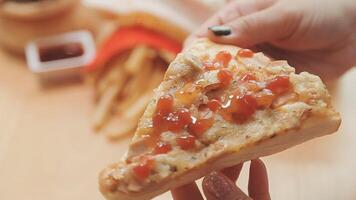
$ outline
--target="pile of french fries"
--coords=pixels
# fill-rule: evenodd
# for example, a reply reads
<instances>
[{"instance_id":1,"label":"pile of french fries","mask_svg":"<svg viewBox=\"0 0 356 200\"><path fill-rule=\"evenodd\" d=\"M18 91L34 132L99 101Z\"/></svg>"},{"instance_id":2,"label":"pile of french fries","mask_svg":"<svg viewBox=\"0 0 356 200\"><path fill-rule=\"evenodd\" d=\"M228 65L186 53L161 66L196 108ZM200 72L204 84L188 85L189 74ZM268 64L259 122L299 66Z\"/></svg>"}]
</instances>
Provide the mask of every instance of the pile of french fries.
<instances>
[{"instance_id":1,"label":"pile of french fries","mask_svg":"<svg viewBox=\"0 0 356 200\"><path fill-rule=\"evenodd\" d=\"M112 59L107 66L102 67L99 71L94 74L94 77L95 107L92 123L93 127L96 131L104 134L110 139L118 139L131 133L135 130L139 120L151 98L153 93L153 89L157 87L162 80L169 63L174 59L175 55L167 51L154 49L141 45L127 52L121 54Z\"/></svg>"}]
</instances>

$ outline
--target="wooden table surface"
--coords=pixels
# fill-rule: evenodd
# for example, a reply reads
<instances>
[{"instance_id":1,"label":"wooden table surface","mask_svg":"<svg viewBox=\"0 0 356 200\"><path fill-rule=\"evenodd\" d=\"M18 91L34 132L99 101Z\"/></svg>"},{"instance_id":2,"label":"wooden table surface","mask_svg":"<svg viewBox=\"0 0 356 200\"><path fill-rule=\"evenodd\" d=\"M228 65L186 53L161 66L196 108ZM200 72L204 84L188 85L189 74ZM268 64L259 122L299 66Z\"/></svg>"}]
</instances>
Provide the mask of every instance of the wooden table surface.
<instances>
[{"instance_id":1,"label":"wooden table surface","mask_svg":"<svg viewBox=\"0 0 356 200\"><path fill-rule=\"evenodd\" d=\"M76 200L80 199L93 200L103 199L97 188L97 172L107 164L119 160L128 144L129 138L113 143L107 142L103 136L94 134L89 128L89 120L92 109L91 88L83 84L66 85L48 89L41 88L36 79L27 69L24 59L7 54L0 49L0 199L19 200L27 199L44 200ZM331 88L334 98L334 103L342 115L343 120L339 133L311 141L275 155L264 158L268 167L271 187L272 199L342 199L347 200L356 199L356 177L355 173L356 165L356 160L354 155L356 151L356 90L356 70L353 69L339 79L338 83ZM245 166L239 182L242 188L246 189L247 171ZM169 193L156 199L170 199Z\"/></svg>"},{"instance_id":2,"label":"wooden table surface","mask_svg":"<svg viewBox=\"0 0 356 200\"><path fill-rule=\"evenodd\" d=\"M100 170L109 163L119 160L128 145L129 138L113 143L106 140L103 136L94 134L90 129L89 122L93 107L90 87L80 83L64 85L45 89L40 87L35 77L27 69L23 58L11 55L0 49L0 199L13 200L33 199L38 200L99 200L103 198L97 188L97 175ZM264 158L269 172L271 194L273 200L338 199L349 200L356 199L356 160L354 155L356 151L356 69L352 69L335 83L330 86L335 105L341 113L343 120L341 127L338 133L311 141L275 155ZM247 162L238 183L246 192L247 175ZM170 199L170 195L167 193L155 199Z\"/></svg>"}]
</instances>

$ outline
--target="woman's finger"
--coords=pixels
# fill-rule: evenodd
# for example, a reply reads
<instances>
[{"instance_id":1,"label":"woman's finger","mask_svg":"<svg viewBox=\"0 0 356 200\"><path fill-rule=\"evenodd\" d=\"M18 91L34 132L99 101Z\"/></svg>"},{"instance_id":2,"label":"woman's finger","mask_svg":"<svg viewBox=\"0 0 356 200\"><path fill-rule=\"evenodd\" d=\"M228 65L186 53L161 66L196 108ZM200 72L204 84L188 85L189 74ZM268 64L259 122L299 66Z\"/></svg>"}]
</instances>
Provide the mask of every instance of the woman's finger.
<instances>
[{"instance_id":1,"label":"woman's finger","mask_svg":"<svg viewBox=\"0 0 356 200\"><path fill-rule=\"evenodd\" d=\"M243 167L243 163L230 167L226 168L220 171L223 173L223 174L229 178L234 182L236 182L238 178L242 168Z\"/></svg>"},{"instance_id":2,"label":"woman's finger","mask_svg":"<svg viewBox=\"0 0 356 200\"><path fill-rule=\"evenodd\" d=\"M278 13L278 8L274 7L271 7L255 13L241 17L235 20L224 25L231 28L231 34L226 36L217 36L211 31L209 31L208 36L213 41L221 43L232 44L244 47L250 47L261 43L275 40L279 39L284 35L288 34L288 32L284 31L286 28L285 24L283 24L284 20Z\"/></svg>"},{"instance_id":3,"label":"woman's finger","mask_svg":"<svg viewBox=\"0 0 356 200\"><path fill-rule=\"evenodd\" d=\"M257 200L270 200L269 188L268 181L268 177L266 168L264 164L260 159L256 159L251 161L249 176L249 180L248 187L249 195L252 199Z\"/></svg>"},{"instance_id":4,"label":"woman's finger","mask_svg":"<svg viewBox=\"0 0 356 200\"><path fill-rule=\"evenodd\" d=\"M264 9L272 5L275 0L241 0L239 1L234 1L226 5L208 20L196 31L196 35L199 36L206 36L209 27L217 25L222 25L227 24L243 16L251 14Z\"/></svg>"},{"instance_id":5,"label":"woman's finger","mask_svg":"<svg viewBox=\"0 0 356 200\"><path fill-rule=\"evenodd\" d=\"M177 188L171 190L171 195L172 193L173 200L184 200L188 199L195 200L203 200L203 198L200 192L198 187L195 182L193 182L188 184L187 184Z\"/></svg>"},{"instance_id":6,"label":"woman's finger","mask_svg":"<svg viewBox=\"0 0 356 200\"><path fill-rule=\"evenodd\" d=\"M240 17L259 11L268 7L272 5L276 0L241 0L239 1L233 1L230 3L226 5L204 23L186 39L185 44L184 46L188 46L191 42L193 40L199 37L204 37L208 36L208 28L212 26L214 26L226 24Z\"/></svg>"},{"instance_id":7,"label":"woman's finger","mask_svg":"<svg viewBox=\"0 0 356 200\"><path fill-rule=\"evenodd\" d=\"M235 185L235 183L222 173L220 172L212 172L212 173L205 177L202 184L204 193L207 200L252 200L251 198L247 196L244 192Z\"/></svg>"}]
</instances>

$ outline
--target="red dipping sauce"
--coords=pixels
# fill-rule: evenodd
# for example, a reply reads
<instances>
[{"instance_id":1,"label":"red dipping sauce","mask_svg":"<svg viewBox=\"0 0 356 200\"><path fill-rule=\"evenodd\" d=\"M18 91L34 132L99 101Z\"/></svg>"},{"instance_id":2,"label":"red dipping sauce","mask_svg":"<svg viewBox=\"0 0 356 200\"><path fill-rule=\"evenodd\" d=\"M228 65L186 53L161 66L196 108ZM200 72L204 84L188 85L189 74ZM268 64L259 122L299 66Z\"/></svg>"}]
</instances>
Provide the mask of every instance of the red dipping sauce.
<instances>
[{"instance_id":1,"label":"red dipping sauce","mask_svg":"<svg viewBox=\"0 0 356 200\"><path fill-rule=\"evenodd\" d=\"M69 58L82 56L85 53L81 44L77 42L71 42L73 43L60 44L62 45L44 46L39 48L39 54L40 60L41 62L45 62Z\"/></svg>"}]
</instances>

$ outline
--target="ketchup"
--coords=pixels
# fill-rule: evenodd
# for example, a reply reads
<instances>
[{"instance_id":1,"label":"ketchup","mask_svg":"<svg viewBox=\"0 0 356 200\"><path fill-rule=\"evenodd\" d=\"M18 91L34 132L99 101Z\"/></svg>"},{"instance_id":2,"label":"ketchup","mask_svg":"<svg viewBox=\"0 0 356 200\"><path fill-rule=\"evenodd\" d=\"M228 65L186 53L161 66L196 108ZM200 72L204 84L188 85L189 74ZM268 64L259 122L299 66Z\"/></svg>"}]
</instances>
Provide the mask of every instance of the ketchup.
<instances>
[{"instance_id":1,"label":"ketchup","mask_svg":"<svg viewBox=\"0 0 356 200\"><path fill-rule=\"evenodd\" d=\"M80 43L74 42L70 43L69 43L61 45L48 46L44 46L39 48L39 53L40 61L43 62L51 61L56 60L69 58L76 57L83 55L84 51L83 48Z\"/></svg>"},{"instance_id":2,"label":"ketchup","mask_svg":"<svg viewBox=\"0 0 356 200\"><path fill-rule=\"evenodd\" d=\"M154 160L153 160L146 156L142 156L139 163L135 166L134 165L133 169L132 169L135 175L138 179L143 180L147 178L150 174L151 169L152 169L154 164Z\"/></svg>"},{"instance_id":3,"label":"ketchup","mask_svg":"<svg viewBox=\"0 0 356 200\"><path fill-rule=\"evenodd\" d=\"M170 95L165 95L161 97L160 97L157 103L157 105L155 113L152 119L153 121L153 126L156 131L162 132L167 131L178 132L182 130L187 125L192 122L192 118L190 113L188 109L184 108L181 108L175 111L173 110L173 106L174 102L173 97Z\"/></svg>"},{"instance_id":4,"label":"ketchup","mask_svg":"<svg viewBox=\"0 0 356 200\"><path fill-rule=\"evenodd\" d=\"M162 123L164 123L166 116L173 111L173 97L170 95L163 95L165 96L161 96L157 102L156 109L155 113L152 120L153 122L153 127L156 129L160 127Z\"/></svg>"},{"instance_id":5,"label":"ketchup","mask_svg":"<svg viewBox=\"0 0 356 200\"><path fill-rule=\"evenodd\" d=\"M245 57L250 58L254 56L254 52L249 49L240 49L237 54L238 57Z\"/></svg>"},{"instance_id":6,"label":"ketchup","mask_svg":"<svg viewBox=\"0 0 356 200\"><path fill-rule=\"evenodd\" d=\"M267 89L265 89L260 92L256 94L255 95L255 99L256 97L257 104L259 108L267 108L271 106L273 102L276 97L276 95L271 91Z\"/></svg>"},{"instance_id":7,"label":"ketchup","mask_svg":"<svg viewBox=\"0 0 356 200\"><path fill-rule=\"evenodd\" d=\"M213 62L204 62L203 65L203 69L207 71L215 70L218 69L218 65L220 65Z\"/></svg>"},{"instance_id":8,"label":"ketchup","mask_svg":"<svg viewBox=\"0 0 356 200\"><path fill-rule=\"evenodd\" d=\"M196 137L195 137L192 135L185 135L187 136L182 136L178 137L176 141L178 145L179 146L184 150L188 150L194 148L195 146Z\"/></svg>"},{"instance_id":9,"label":"ketchup","mask_svg":"<svg viewBox=\"0 0 356 200\"><path fill-rule=\"evenodd\" d=\"M196 135L194 136L199 137L201 136L213 125L214 121L213 117L208 119L199 119L192 123L188 126L188 132L191 134Z\"/></svg>"},{"instance_id":10,"label":"ketchup","mask_svg":"<svg viewBox=\"0 0 356 200\"><path fill-rule=\"evenodd\" d=\"M154 154L163 154L167 153L172 150L172 146L168 143L162 142L157 142L156 146L154 150Z\"/></svg>"},{"instance_id":11,"label":"ketchup","mask_svg":"<svg viewBox=\"0 0 356 200\"><path fill-rule=\"evenodd\" d=\"M218 63L223 67L227 67L232 58L231 54L229 52L225 51L220 51L215 57L214 61Z\"/></svg>"},{"instance_id":12,"label":"ketchup","mask_svg":"<svg viewBox=\"0 0 356 200\"><path fill-rule=\"evenodd\" d=\"M291 88L291 84L289 80L289 77L285 76L277 76L277 77L271 80L267 83L266 88L270 90L275 94L281 94L286 92Z\"/></svg>"},{"instance_id":13,"label":"ketchup","mask_svg":"<svg viewBox=\"0 0 356 200\"><path fill-rule=\"evenodd\" d=\"M220 110L221 105L220 101L219 101L215 99L212 100L207 103L207 106L211 111L216 112L219 108Z\"/></svg>"},{"instance_id":14,"label":"ketchup","mask_svg":"<svg viewBox=\"0 0 356 200\"><path fill-rule=\"evenodd\" d=\"M256 76L253 75L249 73L245 73L247 74L243 74L240 79L242 81L248 81L255 80L253 81L257 80Z\"/></svg>"},{"instance_id":15,"label":"ketchup","mask_svg":"<svg viewBox=\"0 0 356 200\"><path fill-rule=\"evenodd\" d=\"M223 87L225 87L229 86L230 83L233 77L232 78L232 74L229 70L225 69L221 69L218 73L217 75L218 79Z\"/></svg>"},{"instance_id":16,"label":"ketchup","mask_svg":"<svg viewBox=\"0 0 356 200\"><path fill-rule=\"evenodd\" d=\"M255 112L257 108L258 105L256 99L252 95L248 94L243 94L245 95L232 95L228 102L223 108L221 111L222 115L223 116L225 120L232 121L239 124L244 122L250 118Z\"/></svg>"},{"instance_id":17,"label":"ketchup","mask_svg":"<svg viewBox=\"0 0 356 200\"><path fill-rule=\"evenodd\" d=\"M157 111L162 114L165 115L173 111L173 107L174 101L172 96L170 95L164 95L160 97L157 103L156 111Z\"/></svg>"}]
</instances>

